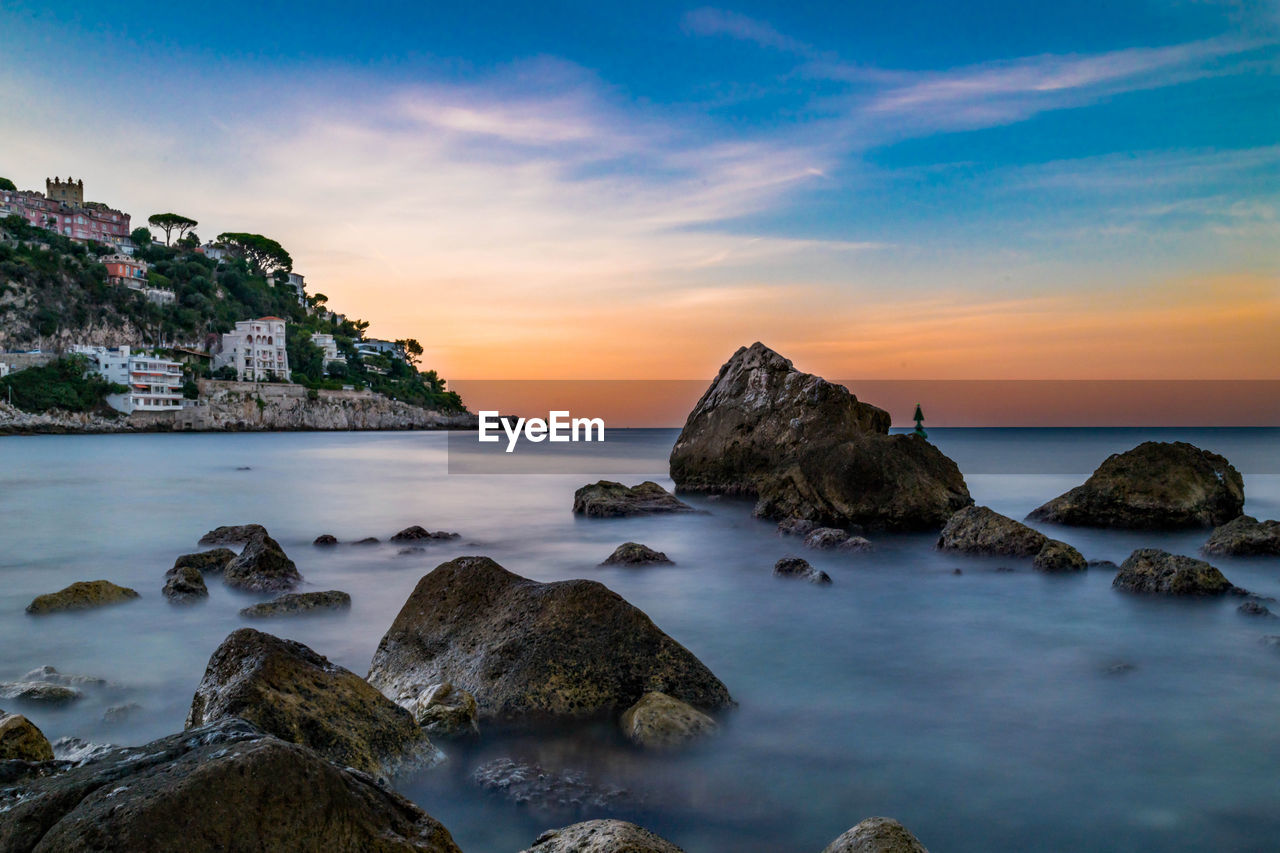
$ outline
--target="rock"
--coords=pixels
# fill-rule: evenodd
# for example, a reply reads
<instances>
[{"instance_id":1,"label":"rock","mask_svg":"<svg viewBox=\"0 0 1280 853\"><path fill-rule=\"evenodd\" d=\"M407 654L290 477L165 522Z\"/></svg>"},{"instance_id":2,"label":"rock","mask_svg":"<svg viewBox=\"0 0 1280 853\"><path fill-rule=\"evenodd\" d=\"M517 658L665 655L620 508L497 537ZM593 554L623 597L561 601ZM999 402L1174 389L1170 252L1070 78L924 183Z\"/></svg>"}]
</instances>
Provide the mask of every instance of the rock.
<instances>
[{"instance_id":1,"label":"rock","mask_svg":"<svg viewBox=\"0 0 1280 853\"><path fill-rule=\"evenodd\" d=\"M1051 573L1074 572L1087 570L1087 561L1075 548L1061 541L1052 539L1047 541L1044 547L1037 553L1032 562L1033 568L1043 572Z\"/></svg>"},{"instance_id":2,"label":"rock","mask_svg":"<svg viewBox=\"0 0 1280 853\"><path fill-rule=\"evenodd\" d=\"M367 545L378 544L379 542L378 538L370 536L371 537L365 537L352 543L355 545Z\"/></svg>"},{"instance_id":3,"label":"rock","mask_svg":"<svg viewBox=\"0 0 1280 853\"><path fill-rule=\"evenodd\" d=\"M1104 672L1109 675L1122 675L1136 670L1136 665L1129 662L1121 662L1111 663L1105 667Z\"/></svg>"},{"instance_id":4,"label":"rock","mask_svg":"<svg viewBox=\"0 0 1280 853\"><path fill-rule=\"evenodd\" d=\"M836 528L820 527L811 531L804 539L804 547L820 550L835 550L858 551L869 550L872 546L868 540L860 536L852 536L846 531Z\"/></svg>"},{"instance_id":5,"label":"rock","mask_svg":"<svg viewBox=\"0 0 1280 853\"><path fill-rule=\"evenodd\" d=\"M118 747L110 744L96 743L87 741L83 738L71 736L64 736L56 740L52 745L55 759L68 762L73 765L81 765L107 755Z\"/></svg>"},{"instance_id":6,"label":"rock","mask_svg":"<svg viewBox=\"0 0 1280 853\"><path fill-rule=\"evenodd\" d=\"M123 704L109 707L104 711L102 718L105 723L117 723L123 721L141 709L141 705L131 702Z\"/></svg>"},{"instance_id":7,"label":"rock","mask_svg":"<svg viewBox=\"0 0 1280 853\"><path fill-rule=\"evenodd\" d=\"M1110 570L1118 570L1119 566L1114 561L1108 560L1091 560L1087 561L1087 568L1096 568Z\"/></svg>"},{"instance_id":8,"label":"rock","mask_svg":"<svg viewBox=\"0 0 1280 853\"><path fill-rule=\"evenodd\" d=\"M635 824L613 819L603 819L583 822L555 830L550 830L541 834L530 847L520 853L684 853L677 846Z\"/></svg>"},{"instance_id":9,"label":"rock","mask_svg":"<svg viewBox=\"0 0 1280 853\"><path fill-rule=\"evenodd\" d=\"M32 670L26 673L21 680L30 682L35 681L41 681L68 686L74 686L87 685L99 687L107 686L108 682L104 679L95 676L79 675L68 675L60 672L52 666L46 665Z\"/></svg>"},{"instance_id":10,"label":"rock","mask_svg":"<svg viewBox=\"0 0 1280 853\"><path fill-rule=\"evenodd\" d=\"M1111 456L1098 467L1085 483L1046 503L1032 512L1030 518L1066 525L1143 529L1168 529L1222 525L1240 515L1244 502L1243 480L1240 474L1224 457L1183 442L1144 442L1131 450Z\"/></svg>"},{"instance_id":11,"label":"rock","mask_svg":"<svg viewBox=\"0 0 1280 853\"><path fill-rule=\"evenodd\" d=\"M473 695L449 682L429 686L408 707L416 722L431 735L454 738L479 735L477 702Z\"/></svg>"},{"instance_id":12,"label":"rock","mask_svg":"<svg viewBox=\"0 0 1280 853\"><path fill-rule=\"evenodd\" d=\"M450 540L460 538L460 534L454 532L440 531L429 531L420 526L414 525L398 532L391 537L390 541L395 542L426 541L435 541Z\"/></svg>"},{"instance_id":13,"label":"rock","mask_svg":"<svg viewBox=\"0 0 1280 853\"><path fill-rule=\"evenodd\" d=\"M601 480L594 484L581 487L574 494L573 513L597 518L618 517L663 513L696 512L694 508L683 502L652 481L646 481L630 488L618 482Z\"/></svg>"},{"instance_id":14,"label":"rock","mask_svg":"<svg viewBox=\"0 0 1280 853\"><path fill-rule=\"evenodd\" d=\"M10 714L0 710L0 761L9 760L17 760L31 762L52 761L54 757L52 747L43 733L22 714Z\"/></svg>"},{"instance_id":15,"label":"rock","mask_svg":"<svg viewBox=\"0 0 1280 853\"><path fill-rule=\"evenodd\" d=\"M76 582L57 592L37 596L26 608L26 612L32 614L44 614L53 612L81 610L125 602L140 597L135 590L117 585L105 580L96 580L88 582Z\"/></svg>"},{"instance_id":16,"label":"rock","mask_svg":"<svg viewBox=\"0 0 1280 853\"><path fill-rule=\"evenodd\" d=\"M508 758L499 758L487 762L476 768L472 776L473 781L483 789L500 794L514 803L544 810L560 811L585 808L604 809L623 799L630 799L629 791L615 786L600 786L593 783L585 772L573 770L558 771L545 769L539 765L521 762Z\"/></svg>"},{"instance_id":17,"label":"rock","mask_svg":"<svg viewBox=\"0 0 1280 853\"><path fill-rule=\"evenodd\" d=\"M442 757L406 710L391 702L357 675L331 662L304 645L244 627L230 634L213 654L193 700L186 724L189 729L236 716L284 740L304 744L340 766L351 766L374 775L394 773L398 768L436 762Z\"/></svg>"},{"instance_id":18,"label":"rock","mask_svg":"<svg viewBox=\"0 0 1280 853\"><path fill-rule=\"evenodd\" d=\"M690 414L670 456L670 472L678 491L718 493L757 497L756 516L777 519L808 519L829 527L848 528L856 523L871 528L920 529L940 527L953 512L972 502L958 467L924 438L908 435L889 435L889 413L862 402L843 387L795 370L791 362L758 342L733 354Z\"/></svg>"},{"instance_id":19,"label":"rock","mask_svg":"<svg viewBox=\"0 0 1280 853\"><path fill-rule=\"evenodd\" d=\"M1187 596L1213 596L1222 595L1232 590L1233 586L1220 571L1206 562L1182 555L1176 555L1154 548L1134 550L1122 564L1112 584L1114 588L1132 592Z\"/></svg>"},{"instance_id":20,"label":"rock","mask_svg":"<svg viewBox=\"0 0 1280 853\"><path fill-rule=\"evenodd\" d=\"M578 579L544 584L511 573L487 557L461 557L441 565L422 578L379 645L371 665L368 681L398 703L416 699L428 685L449 681L476 696L480 718L514 718L543 715L572 717L621 712L648 691L659 690L705 710L732 703L727 689L692 653L666 635L641 611L598 582Z\"/></svg>"},{"instance_id":21,"label":"rock","mask_svg":"<svg viewBox=\"0 0 1280 853\"><path fill-rule=\"evenodd\" d=\"M397 556L412 556L425 553L427 549L421 546L410 546L402 548L397 551Z\"/></svg>"},{"instance_id":22,"label":"rock","mask_svg":"<svg viewBox=\"0 0 1280 853\"><path fill-rule=\"evenodd\" d=\"M260 535L266 535L267 531L261 524L248 524L245 525L220 526L202 536L198 543L202 545L215 545L244 544Z\"/></svg>"},{"instance_id":23,"label":"rock","mask_svg":"<svg viewBox=\"0 0 1280 853\"><path fill-rule=\"evenodd\" d=\"M634 743L643 747L660 749L680 746L692 740L718 731L718 725L714 719L692 707L663 693L655 691L645 694L637 703L626 710L620 719L620 726L625 736Z\"/></svg>"},{"instance_id":24,"label":"rock","mask_svg":"<svg viewBox=\"0 0 1280 853\"><path fill-rule=\"evenodd\" d=\"M956 512L946 523L936 544L937 549L973 554L1024 557L1033 557L1033 566L1039 570L1049 572L1080 571L1087 569L1087 562L1077 550L1065 543L1052 539L1022 523L1002 515L984 506L970 506Z\"/></svg>"},{"instance_id":25,"label":"rock","mask_svg":"<svg viewBox=\"0 0 1280 853\"><path fill-rule=\"evenodd\" d=\"M621 545L604 561L599 565L624 565L635 566L639 565L674 564L665 553L657 551L639 543L628 542Z\"/></svg>"},{"instance_id":26,"label":"rock","mask_svg":"<svg viewBox=\"0 0 1280 853\"><path fill-rule=\"evenodd\" d=\"M13 699L57 705L65 704L82 698L82 693L78 688L42 681L20 681L0 683L0 698Z\"/></svg>"},{"instance_id":27,"label":"rock","mask_svg":"<svg viewBox=\"0 0 1280 853\"><path fill-rule=\"evenodd\" d=\"M1266 646L1280 648L1280 635L1267 635L1260 638L1259 642Z\"/></svg>"},{"instance_id":28,"label":"rock","mask_svg":"<svg viewBox=\"0 0 1280 853\"><path fill-rule=\"evenodd\" d=\"M784 557L776 562L773 571L774 576L800 578L816 584L828 584L832 582L830 576L824 572L813 568L806 560L796 557Z\"/></svg>"},{"instance_id":29,"label":"rock","mask_svg":"<svg viewBox=\"0 0 1280 853\"><path fill-rule=\"evenodd\" d=\"M162 590L163 594L171 603L186 604L208 597L208 591L200 571L189 566L171 568L166 574L166 581Z\"/></svg>"},{"instance_id":30,"label":"rock","mask_svg":"<svg viewBox=\"0 0 1280 853\"><path fill-rule=\"evenodd\" d=\"M339 540L332 534L322 534L313 541L313 544L317 546L330 546L339 544Z\"/></svg>"},{"instance_id":31,"label":"rock","mask_svg":"<svg viewBox=\"0 0 1280 853\"><path fill-rule=\"evenodd\" d=\"M1202 550L1205 555L1228 556L1280 556L1280 521L1269 520L1260 522L1255 518L1245 515L1241 515L1231 521L1214 529Z\"/></svg>"},{"instance_id":32,"label":"rock","mask_svg":"<svg viewBox=\"0 0 1280 853\"><path fill-rule=\"evenodd\" d=\"M236 557L236 553L227 548L219 547L211 550L184 555L177 558L173 568L175 570L188 567L193 568L203 573L213 573L222 572L231 561Z\"/></svg>"},{"instance_id":33,"label":"rock","mask_svg":"<svg viewBox=\"0 0 1280 853\"><path fill-rule=\"evenodd\" d=\"M116 748L91 763L0 790L0 850L75 853L131 853L135 851L205 853L224 851L291 851L319 853L461 853L445 828L410 802L364 774L333 765L305 747L277 739L240 720L228 720L164 738L140 747Z\"/></svg>"},{"instance_id":34,"label":"rock","mask_svg":"<svg viewBox=\"0 0 1280 853\"><path fill-rule=\"evenodd\" d=\"M788 535L805 536L818 527L817 523L809 519L795 518L788 518L778 522L777 527L777 531L779 535Z\"/></svg>"},{"instance_id":35,"label":"rock","mask_svg":"<svg viewBox=\"0 0 1280 853\"><path fill-rule=\"evenodd\" d=\"M927 849L898 821L883 817L874 817L864 820L840 836L824 849L823 853L928 853Z\"/></svg>"},{"instance_id":36,"label":"rock","mask_svg":"<svg viewBox=\"0 0 1280 853\"><path fill-rule=\"evenodd\" d=\"M266 533L265 529L259 528L240 553L226 567L223 578L229 586L248 591L283 591L293 589L302 579L293 561L289 559L278 543Z\"/></svg>"},{"instance_id":37,"label":"rock","mask_svg":"<svg viewBox=\"0 0 1280 853\"><path fill-rule=\"evenodd\" d=\"M322 609L332 610L349 608L351 604L350 594L337 590L283 594L267 602L263 602L241 609L240 616L248 618L260 618L295 614Z\"/></svg>"},{"instance_id":38,"label":"rock","mask_svg":"<svg viewBox=\"0 0 1280 853\"><path fill-rule=\"evenodd\" d=\"M1266 606L1255 601L1246 601L1237 608L1239 612L1245 615L1266 617L1269 618L1274 618L1274 614Z\"/></svg>"}]
</instances>

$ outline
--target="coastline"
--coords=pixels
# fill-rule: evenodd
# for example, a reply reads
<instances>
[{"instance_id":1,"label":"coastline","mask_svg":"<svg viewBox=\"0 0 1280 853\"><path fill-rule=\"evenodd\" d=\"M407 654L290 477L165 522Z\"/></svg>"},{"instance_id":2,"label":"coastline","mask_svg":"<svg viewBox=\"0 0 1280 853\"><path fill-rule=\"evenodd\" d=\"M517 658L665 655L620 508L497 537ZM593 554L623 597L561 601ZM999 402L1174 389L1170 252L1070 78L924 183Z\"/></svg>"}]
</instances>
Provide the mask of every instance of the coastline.
<instances>
[{"instance_id":1,"label":"coastline","mask_svg":"<svg viewBox=\"0 0 1280 853\"><path fill-rule=\"evenodd\" d=\"M41 413L24 412L0 400L0 435L157 433L162 432L286 432L345 431L475 430L477 417L469 413L447 413L418 407L367 391L309 391L299 385L206 381L200 382L200 397L195 405L171 412L138 412L114 417L100 414L58 411Z\"/></svg>"}]
</instances>

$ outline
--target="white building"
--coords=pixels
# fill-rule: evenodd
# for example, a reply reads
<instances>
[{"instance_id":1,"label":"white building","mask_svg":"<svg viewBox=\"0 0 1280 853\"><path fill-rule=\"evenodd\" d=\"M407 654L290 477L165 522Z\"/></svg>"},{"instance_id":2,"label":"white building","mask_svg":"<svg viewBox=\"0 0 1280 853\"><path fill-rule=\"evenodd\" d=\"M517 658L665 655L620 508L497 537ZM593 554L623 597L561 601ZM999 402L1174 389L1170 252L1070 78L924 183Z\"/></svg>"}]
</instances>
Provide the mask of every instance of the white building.
<instances>
[{"instance_id":1,"label":"white building","mask_svg":"<svg viewBox=\"0 0 1280 853\"><path fill-rule=\"evenodd\" d=\"M170 411L179 409L184 405L181 391L183 367L181 363L156 356L133 351L127 346L110 349L98 346L74 346L72 350L88 357L92 369L110 382L125 386L129 389L127 393L108 395L106 401L115 409L127 414L136 411Z\"/></svg>"},{"instance_id":2,"label":"white building","mask_svg":"<svg viewBox=\"0 0 1280 853\"><path fill-rule=\"evenodd\" d=\"M286 321L278 317L269 316L257 319L237 322L235 331L221 335L221 351L215 355L213 366L215 370L226 365L234 366L240 381L264 381L274 379L278 381L288 382L290 377L285 341L285 331Z\"/></svg>"},{"instance_id":3,"label":"white building","mask_svg":"<svg viewBox=\"0 0 1280 853\"><path fill-rule=\"evenodd\" d=\"M294 290L299 304L306 307L306 297L304 276L292 271L288 273L288 283Z\"/></svg>"},{"instance_id":4,"label":"white building","mask_svg":"<svg viewBox=\"0 0 1280 853\"><path fill-rule=\"evenodd\" d=\"M369 339L355 343L356 349L361 358L368 355L383 355L403 361L407 360L403 347L396 342L378 339Z\"/></svg>"},{"instance_id":5,"label":"white building","mask_svg":"<svg viewBox=\"0 0 1280 853\"><path fill-rule=\"evenodd\" d=\"M195 251L220 263L228 256L228 251L224 246L211 242L207 242L199 247Z\"/></svg>"},{"instance_id":6,"label":"white building","mask_svg":"<svg viewBox=\"0 0 1280 853\"><path fill-rule=\"evenodd\" d=\"M2 378L9 375L10 371L10 368L8 364L0 361L0 378Z\"/></svg>"},{"instance_id":7,"label":"white building","mask_svg":"<svg viewBox=\"0 0 1280 853\"><path fill-rule=\"evenodd\" d=\"M311 336L311 342L324 351L324 360L326 366L332 363L339 363L346 364L346 358L339 353L333 334L313 333Z\"/></svg>"}]
</instances>

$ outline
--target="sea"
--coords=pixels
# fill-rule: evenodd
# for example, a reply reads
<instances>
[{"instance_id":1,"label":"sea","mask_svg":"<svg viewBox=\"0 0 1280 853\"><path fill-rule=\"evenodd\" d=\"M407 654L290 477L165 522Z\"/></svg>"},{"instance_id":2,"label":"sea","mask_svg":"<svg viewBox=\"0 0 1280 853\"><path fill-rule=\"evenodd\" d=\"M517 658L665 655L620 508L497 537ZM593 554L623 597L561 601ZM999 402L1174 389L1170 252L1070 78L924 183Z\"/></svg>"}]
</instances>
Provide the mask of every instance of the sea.
<instances>
[{"instance_id":1,"label":"sea","mask_svg":"<svg viewBox=\"0 0 1280 853\"><path fill-rule=\"evenodd\" d=\"M446 762L393 780L397 788L444 824L467 853L522 850L546 829L600 816L634 820L692 853L815 853L862 818L881 814L901 820L933 851L1245 851L1274 849L1280 837L1280 645L1280 620L1239 613L1239 599L1184 600L1128 595L1112 589L1114 571L1101 566L1068 577L1039 574L1023 559L955 556L934 550L936 534L870 534L875 549L865 553L808 552L752 514L750 501L687 497L703 513L609 520L578 518L570 512L574 489L599 477L571 463L572 444L539 451L566 454L564 471L459 474L445 433L344 433L81 435L0 438L0 682L41 666L107 680L63 708L0 699L3 709L27 714L49 737L132 745L179 731L212 650L233 630L248 625L293 638L363 676L383 634L420 578L453 556L480 554L537 581L593 578L619 593L700 658L728 687L738 705L720 716L721 733L675 753L644 753L628 745L610 723L521 731L487 727L475 744L442 743ZM959 463L975 501L1016 518L1080 482L1108 456L1147 440L1184 440L1225 455L1243 474L1249 515L1280 518L1280 429L932 429L929 439ZM161 594L164 572L213 526L263 523L298 565L308 590L344 589L354 600L349 611L249 623L237 611L264 597L237 593L210 576L210 599L196 606L171 606ZM666 460L677 430L610 430L598 474L632 483L649 478L671 489ZM1208 533L1115 531L1033 525L1096 560L1122 561L1135 547L1155 547L1194 556ZM553 807L480 786L475 771L505 757L589 792ZM33 617L23 611L34 596L99 577L138 589L140 600L94 611ZM1280 558L1214 558L1229 580L1262 596L1280 597ZM664 550L676 565L638 569L598 565L625 540ZM829 587L772 577L775 560L801 554L834 579ZM386 538L413 523L462 536L407 553ZM319 548L310 543L325 532L345 542L376 535L384 544Z\"/></svg>"}]
</instances>

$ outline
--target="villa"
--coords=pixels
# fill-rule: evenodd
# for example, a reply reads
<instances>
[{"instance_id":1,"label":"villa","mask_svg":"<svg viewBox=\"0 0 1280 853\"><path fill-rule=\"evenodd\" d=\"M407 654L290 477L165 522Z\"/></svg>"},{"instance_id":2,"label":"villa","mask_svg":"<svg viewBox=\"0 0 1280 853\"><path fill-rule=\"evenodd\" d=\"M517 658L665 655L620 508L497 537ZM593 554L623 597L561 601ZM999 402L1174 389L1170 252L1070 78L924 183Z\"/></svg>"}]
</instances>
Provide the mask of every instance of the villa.
<instances>
[{"instance_id":1,"label":"villa","mask_svg":"<svg viewBox=\"0 0 1280 853\"><path fill-rule=\"evenodd\" d=\"M221 351L215 354L213 366L215 370L230 364L236 371L240 381L289 381L290 374L285 343L286 339L286 320L273 316L267 316L258 319L236 322L235 331L221 335Z\"/></svg>"},{"instance_id":2,"label":"villa","mask_svg":"<svg viewBox=\"0 0 1280 853\"><path fill-rule=\"evenodd\" d=\"M182 385L182 365L177 361L133 351L127 346L112 348L78 345L71 350L88 357L92 370L111 382L125 386L129 389L126 393L108 395L105 401L116 410L128 414L137 411L175 411L183 406Z\"/></svg>"}]
</instances>

